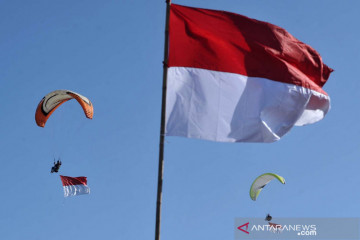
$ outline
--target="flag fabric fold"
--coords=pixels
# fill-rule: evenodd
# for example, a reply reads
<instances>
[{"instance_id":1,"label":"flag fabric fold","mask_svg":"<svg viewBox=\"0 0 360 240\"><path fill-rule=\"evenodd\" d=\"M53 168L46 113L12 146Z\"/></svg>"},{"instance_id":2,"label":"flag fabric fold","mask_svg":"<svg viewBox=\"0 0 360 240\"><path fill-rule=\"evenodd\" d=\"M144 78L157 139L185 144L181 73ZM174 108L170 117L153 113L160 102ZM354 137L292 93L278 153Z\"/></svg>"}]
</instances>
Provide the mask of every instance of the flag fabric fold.
<instances>
[{"instance_id":1,"label":"flag fabric fold","mask_svg":"<svg viewBox=\"0 0 360 240\"><path fill-rule=\"evenodd\" d=\"M188 7L172 4L170 9L169 30L169 51L166 108L166 136L179 136L226 142L273 142L278 140L295 125L299 126L314 123L324 118L330 107L330 99L328 95L322 88L333 70L324 64L320 55L311 47L295 38L285 30L272 24L248 18L238 14L222 11Z\"/></svg>"},{"instance_id":2,"label":"flag fabric fold","mask_svg":"<svg viewBox=\"0 0 360 240\"><path fill-rule=\"evenodd\" d=\"M90 193L90 189L87 185L87 177L82 177L84 176L78 177L72 177L64 176L60 175L61 180L63 185L64 193L64 197L80 195L84 194L88 194Z\"/></svg>"}]
</instances>

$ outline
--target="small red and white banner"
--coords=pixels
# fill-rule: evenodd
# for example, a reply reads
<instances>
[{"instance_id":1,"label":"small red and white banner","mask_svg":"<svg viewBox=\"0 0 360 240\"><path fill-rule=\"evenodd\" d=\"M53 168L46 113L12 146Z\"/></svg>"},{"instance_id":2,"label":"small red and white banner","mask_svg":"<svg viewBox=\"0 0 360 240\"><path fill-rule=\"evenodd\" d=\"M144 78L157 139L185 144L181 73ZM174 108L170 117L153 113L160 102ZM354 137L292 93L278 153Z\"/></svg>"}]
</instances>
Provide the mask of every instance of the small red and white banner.
<instances>
[{"instance_id":1,"label":"small red and white banner","mask_svg":"<svg viewBox=\"0 0 360 240\"><path fill-rule=\"evenodd\" d=\"M82 177L84 176L78 177L72 177L64 176L60 175L61 180L63 185L64 191L64 197L73 196L77 195L88 194L90 193L90 189L87 185L87 177Z\"/></svg>"}]
</instances>

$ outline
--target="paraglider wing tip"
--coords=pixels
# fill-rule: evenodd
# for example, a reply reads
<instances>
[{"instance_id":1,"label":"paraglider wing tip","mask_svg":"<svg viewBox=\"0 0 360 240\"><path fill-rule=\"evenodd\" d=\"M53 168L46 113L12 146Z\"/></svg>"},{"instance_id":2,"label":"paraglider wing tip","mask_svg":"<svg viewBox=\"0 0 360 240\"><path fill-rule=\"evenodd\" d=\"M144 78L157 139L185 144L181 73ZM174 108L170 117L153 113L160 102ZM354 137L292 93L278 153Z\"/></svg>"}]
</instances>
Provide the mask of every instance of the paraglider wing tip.
<instances>
[{"instance_id":1,"label":"paraglider wing tip","mask_svg":"<svg viewBox=\"0 0 360 240\"><path fill-rule=\"evenodd\" d=\"M39 119L35 119L37 126L44 128L45 127L45 123L43 122L37 120Z\"/></svg>"}]
</instances>

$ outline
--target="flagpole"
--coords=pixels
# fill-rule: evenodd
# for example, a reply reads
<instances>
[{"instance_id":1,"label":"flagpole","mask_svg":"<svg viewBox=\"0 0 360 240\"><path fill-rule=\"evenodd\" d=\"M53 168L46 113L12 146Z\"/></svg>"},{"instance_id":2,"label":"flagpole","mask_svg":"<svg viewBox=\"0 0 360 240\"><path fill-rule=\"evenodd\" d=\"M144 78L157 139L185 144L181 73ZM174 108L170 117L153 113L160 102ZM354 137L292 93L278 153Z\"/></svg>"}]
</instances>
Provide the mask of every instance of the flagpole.
<instances>
[{"instance_id":1,"label":"flagpole","mask_svg":"<svg viewBox=\"0 0 360 240\"><path fill-rule=\"evenodd\" d=\"M166 12L165 35L164 51L163 70L163 76L162 99L161 117L160 136L159 153L158 176L157 194L156 211L156 215L155 236L155 240L160 240L161 215L162 190L163 180L163 176L164 154L164 149L165 127L166 105L166 98L167 80L168 58L168 47L169 19L171 0L166 0L167 7L166 8Z\"/></svg>"}]
</instances>

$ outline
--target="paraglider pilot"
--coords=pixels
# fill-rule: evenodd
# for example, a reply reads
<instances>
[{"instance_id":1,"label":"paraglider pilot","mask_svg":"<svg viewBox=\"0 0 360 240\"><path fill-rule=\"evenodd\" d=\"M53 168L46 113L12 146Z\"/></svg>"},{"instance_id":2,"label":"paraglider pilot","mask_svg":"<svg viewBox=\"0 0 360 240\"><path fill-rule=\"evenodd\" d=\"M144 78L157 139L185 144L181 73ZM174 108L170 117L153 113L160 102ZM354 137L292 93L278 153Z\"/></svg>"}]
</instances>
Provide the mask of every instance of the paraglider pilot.
<instances>
[{"instance_id":1,"label":"paraglider pilot","mask_svg":"<svg viewBox=\"0 0 360 240\"><path fill-rule=\"evenodd\" d=\"M267 222L268 220L268 222L272 220L272 216L269 214L268 213L265 219Z\"/></svg>"},{"instance_id":2,"label":"paraglider pilot","mask_svg":"<svg viewBox=\"0 0 360 240\"><path fill-rule=\"evenodd\" d=\"M52 173L56 172L56 174L59 170L62 163L61 164L60 158L56 163L54 159L54 165L51 169L51 173Z\"/></svg>"}]
</instances>

